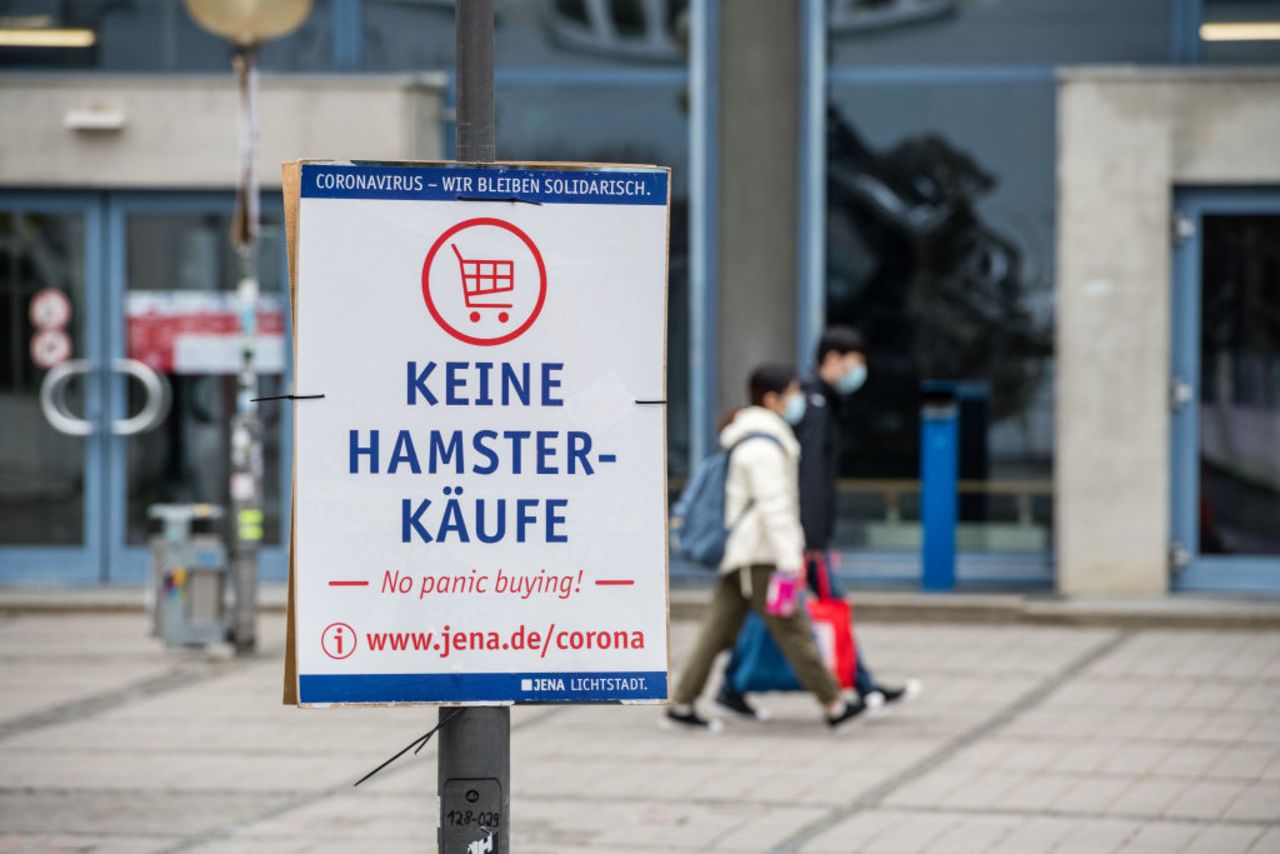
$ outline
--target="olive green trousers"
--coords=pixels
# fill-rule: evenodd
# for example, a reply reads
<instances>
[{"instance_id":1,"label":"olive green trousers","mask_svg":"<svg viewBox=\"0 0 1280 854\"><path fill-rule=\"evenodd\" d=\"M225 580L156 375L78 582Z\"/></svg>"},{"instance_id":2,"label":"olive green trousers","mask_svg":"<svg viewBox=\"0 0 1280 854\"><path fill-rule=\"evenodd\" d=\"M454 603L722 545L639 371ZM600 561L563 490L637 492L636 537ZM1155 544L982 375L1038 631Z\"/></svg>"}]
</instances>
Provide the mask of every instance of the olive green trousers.
<instances>
[{"instance_id":1,"label":"olive green trousers","mask_svg":"<svg viewBox=\"0 0 1280 854\"><path fill-rule=\"evenodd\" d=\"M826 707L839 699L839 686L823 662L815 644L807 611L800 606L791 617L767 615L765 609L768 582L775 567L767 565L753 566L721 575L716 586L697 639L676 685L671 701L683 705L691 704L702 692L718 654L733 647L750 608L761 616L769 633L790 665L801 685L815 696ZM743 572L750 572L749 596L744 593Z\"/></svg>"}]
</instances>

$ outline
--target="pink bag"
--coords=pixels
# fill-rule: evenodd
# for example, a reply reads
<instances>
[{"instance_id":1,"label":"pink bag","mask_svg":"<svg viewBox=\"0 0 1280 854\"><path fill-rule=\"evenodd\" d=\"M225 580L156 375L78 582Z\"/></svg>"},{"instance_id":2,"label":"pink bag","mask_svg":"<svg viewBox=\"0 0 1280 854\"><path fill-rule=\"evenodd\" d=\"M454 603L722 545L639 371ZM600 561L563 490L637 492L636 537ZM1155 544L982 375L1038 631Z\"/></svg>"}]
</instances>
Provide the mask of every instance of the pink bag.
<instances>
[{"instance_id":1,"label":"pink bag","mask_svg":"<svg viewBox=\"0 0 1280 854\"><path fill-rule=\"evenodd\" d=\"M799 590L799 581L795 575L776 571L771 574L767 591L765 612L771 616L790 617L796 612Z\"/></svg>"}]
</instances>

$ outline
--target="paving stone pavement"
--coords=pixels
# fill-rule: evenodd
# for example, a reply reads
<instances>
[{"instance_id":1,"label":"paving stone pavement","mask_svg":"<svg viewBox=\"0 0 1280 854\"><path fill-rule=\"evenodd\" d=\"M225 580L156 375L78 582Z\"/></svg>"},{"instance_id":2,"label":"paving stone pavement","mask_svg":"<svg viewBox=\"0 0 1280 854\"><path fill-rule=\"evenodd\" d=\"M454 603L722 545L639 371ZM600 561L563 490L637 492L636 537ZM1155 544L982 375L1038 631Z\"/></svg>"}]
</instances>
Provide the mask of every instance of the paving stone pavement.
<instances>
[{"instance_id":1,"label":"paving stone pavement","mask_svg":"<svg viewBox=\"0 0 1280 854\"><path fill-rule=\"evenodd\" d=\"M1011 852L1178 852L1280 854L1280 632L1144 631L1017 625L869 624L858 627L870 663L884 679L923 678L926 692L910 704L835 737L823 730L814 703L801 694L763 697L775 718L767 724L730 724L719 737L661 731L655 707L525 707L513 712L513 852L541 854L679 851L774 852ZM0 851L155 852L390 852L435 850L435 753L405 758L357 790L352 782L434 723L434 710L417 708L301 710L279 706L283 626L276 617L263 620L263 652L251 661L228 662L159 648L134 614L0 616ZM677 665L697 626L677 621L672 634Z\"/></svg>"}]
</instances>

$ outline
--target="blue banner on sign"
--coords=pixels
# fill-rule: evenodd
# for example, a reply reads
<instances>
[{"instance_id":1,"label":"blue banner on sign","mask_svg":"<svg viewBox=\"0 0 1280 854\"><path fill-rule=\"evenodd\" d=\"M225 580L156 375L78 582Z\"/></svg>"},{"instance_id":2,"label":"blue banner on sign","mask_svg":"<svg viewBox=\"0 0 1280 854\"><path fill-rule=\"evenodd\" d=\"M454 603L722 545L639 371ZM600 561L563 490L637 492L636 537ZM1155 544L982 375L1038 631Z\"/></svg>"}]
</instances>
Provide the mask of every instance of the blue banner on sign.
<instances>
[{"instance_id":1,"label":"blue banner on sign","mask_svg":"<svg viewBox=\"0 0 1280 854\"><path fill-rule=\"evenodd\" d=\"M660 671L590 673L412 674L303 675L298 678L300 703L493 702L540 703L575 703L661 700L667 698L667 673Z\"/></svg>"},{"instance_id":2,"label":"blue banner on sign","mask_svg":"<svg viewBox=\"0 0 1280 854\"><path fill-rule=\"evenodd\" d=\"M488 167L466 166L427 167L410 166L303 164L301 196L305 198L373 199L435 201L515 201L543 204L662 205L667 204L668 172L664 169L638 170L631 168L578 170L514 168L498 165Z\"/></svg>"}]
</instances>

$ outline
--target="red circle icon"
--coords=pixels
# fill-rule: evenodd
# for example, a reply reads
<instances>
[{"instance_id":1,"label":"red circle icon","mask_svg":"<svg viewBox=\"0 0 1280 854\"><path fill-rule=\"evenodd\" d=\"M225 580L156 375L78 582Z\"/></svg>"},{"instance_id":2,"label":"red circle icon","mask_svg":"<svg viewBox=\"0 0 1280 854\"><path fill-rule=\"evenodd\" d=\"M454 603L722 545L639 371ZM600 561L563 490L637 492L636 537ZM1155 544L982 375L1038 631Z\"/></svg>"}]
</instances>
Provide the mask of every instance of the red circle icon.
<instances>
[{"instance_id":1,"label":"red circle icon","mask_svg":"<svg viewBox=\"0 0 1280 854\"><path fill-rule=\"evenodd\" d=\"M514 340L530 328L539 315L545 302L547 287L546 267L539 249L524 231L507 221L490 217L480 217L459 222L448 229L434 242L426 256L422 271L422 292L428 311L441 329L457 340L480 346L494 346Z\"/></svg>"},{"instance_id":2,"label":"red circle icon","mask_svg":"<svg viewBox=\"0 0 1280 854\"><path fill-rule=\"evenodd\" d=\"M62 329L45 329L36 333L31 340L30 351L32 360L36 367L43 369L51 368L69 359L72 354L72 341Z\"/></svg>"},{"instance_id":3,"label":"red circle icon","mask_svg":"<svg viewBox=\"0 0 1280 854\"><path fill-rule=\"evenodd\" d=\"M321 646L325 654L332 659L341 660L349 657L355 652L357 644L356 634L350 625L342 622L333 622L323 630L321 637Z\"/></svg>"},{"instance_id":4,"label":"red circle icon","mask_svg":"<svg viewBox=\"0 0 1280 854\"><path fill-rule=\"evenodd\" d=\"M41 330L50 330L61 329L69 323L72 313L71 303L65 293L55 288L44 288L32 296L29 306L29 315L32 325Z\"/></svg>"}]
</instances>

